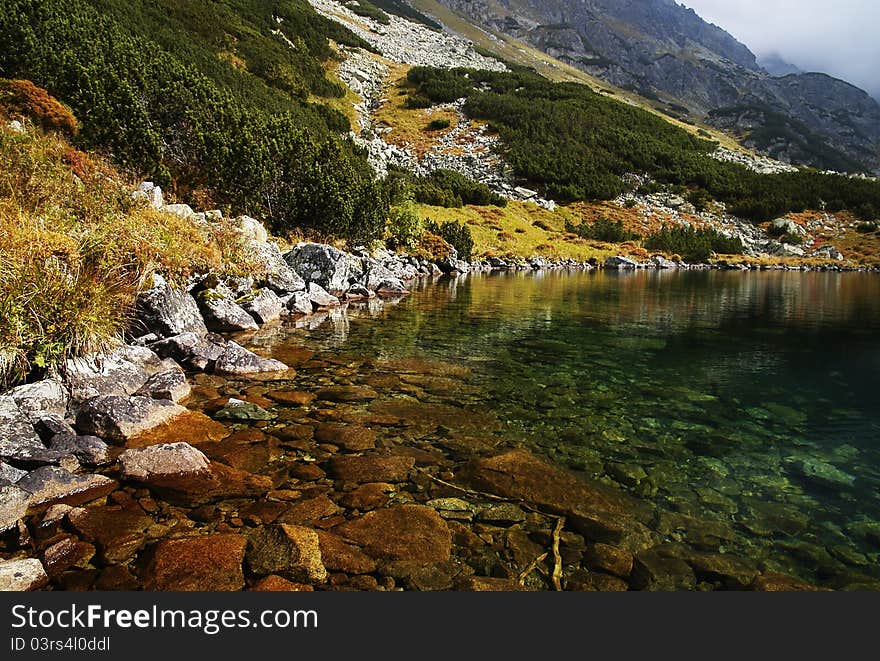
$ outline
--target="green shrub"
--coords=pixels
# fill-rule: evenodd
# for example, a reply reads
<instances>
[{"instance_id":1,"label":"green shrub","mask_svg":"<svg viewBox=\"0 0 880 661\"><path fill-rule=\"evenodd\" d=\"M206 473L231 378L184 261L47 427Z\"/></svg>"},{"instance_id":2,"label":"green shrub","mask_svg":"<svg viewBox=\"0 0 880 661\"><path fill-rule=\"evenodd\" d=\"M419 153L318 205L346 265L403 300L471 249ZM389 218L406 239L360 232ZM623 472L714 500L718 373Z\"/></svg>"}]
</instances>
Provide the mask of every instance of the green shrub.
<instances>
[{"instance_id":1,"label":"green shrub","mask_svg":"<svg viewBox=\"0 0 880 661\"><path fill-rule=\"evenodd\" d=\"M347 8L357 15L372 19L381 24L386 25L390 25L390 20L387 14L373 4L365 0L352 0L344 3Z\"/></svg>"},{"instance_id":2,"label":"green shrub","mask_svg":"<svg viewBox=\"0 0 880 661\"><path fill-rule=\"evenodd\" d=\"M710 228L696 229L692 227L664 225L659 231L647 237L644 245L648 249L678 254L685 262L696 263L702 263L707 261L713 253L730 254L740 254L744 251L741 239L728 237Z\"/></svg>"},{"instance_id":3,"label":"green shrub","mask_svg":"<svg viewBox=\"0 0 880 661\"><path fill-rule=\"evenodd\" d=\"M474 244L470 228L465 224L454 221L450 221L439 224L433 221L428 220L425 225L427 231L442 238L452 246L457 251L459 259L467 261L471 260Z\"/></svg>"},{"instance_id":4,"label":"green shrub","mask_svg":"<svg viewBox=\"0 0 880 661\"><path fill-rule=\"evenodd\" d=\"M640 235L626 231L621 220L613 221L606 217L600 215L592 224L584 223L577 225L569 221L566 221L565 231L576 234L581 237L611 243L621 243L627 241L640 239Z\"/></svg>"},{"instance_id":5,"label":"green shrub","mask_svg":"<svg viewBox=\"0 0 880 661\"><path fill-rule=\"evenodd\" d=\"M426 176L415 178L412 183L413 194L417 202L434 206L440 206L448 208L456 208L467 204L481 206L492 205L506 207L507 199L495 193L487 186L479 182L475 182L457 172L442 169L437 170Z\"/></svg>"},{"instance_id":6,"label":"green shrub","mask_svg":"<svg viewBox=\"0 0 880 661\"><path fill-rule=\"evenodd\" d=\"M387 226L388 236L385 241L389 248L396 249L412 250L416 247L424 231L423 223L412 202L408 201L402 204L392 207L390 211Z\"/></svg>"},{"instance_id":7,"label":"green shrub","mask_svg":"<svg viewBox=\"0 0 880 661\"><path fill-rule=\"evenodd\" d=\"M427 126L427 130L432 131L440 130L445 129L450 127L451 123L450 119L443 118L432 120Z\"/></svg>"},{"instance_id":8,"label":"green shrub","mask_svg":"<svg viewBox=\"0 0 880 661\"><path fill-rule=\"evenodd\" d=\"M857 225L857 232L862 233L872 233L878 230L878 222L862 222Z\"/></svg>"}]
</instances>

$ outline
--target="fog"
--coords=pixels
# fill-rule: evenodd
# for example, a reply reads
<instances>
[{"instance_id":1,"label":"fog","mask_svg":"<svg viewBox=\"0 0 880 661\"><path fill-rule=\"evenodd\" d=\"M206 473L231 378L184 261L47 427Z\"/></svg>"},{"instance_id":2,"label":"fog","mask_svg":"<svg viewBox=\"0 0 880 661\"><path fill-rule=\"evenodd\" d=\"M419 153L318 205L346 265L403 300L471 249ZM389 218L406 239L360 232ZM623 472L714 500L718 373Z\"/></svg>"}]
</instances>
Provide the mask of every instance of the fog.
<instances>
[{"instance_id":1,"label":"fog","mask_svg":"<svg viewBox=\"0 0 880 661\"><path fill-rule=\"evenodd\" d=\"M846 80L868 91L876 99L880 99L880 2L876 0L679 0L680 4L693 8L702 18L721 27L745 44L759 57L775 53L805 71L820 71Z\"/></svg>"}]
</instances>

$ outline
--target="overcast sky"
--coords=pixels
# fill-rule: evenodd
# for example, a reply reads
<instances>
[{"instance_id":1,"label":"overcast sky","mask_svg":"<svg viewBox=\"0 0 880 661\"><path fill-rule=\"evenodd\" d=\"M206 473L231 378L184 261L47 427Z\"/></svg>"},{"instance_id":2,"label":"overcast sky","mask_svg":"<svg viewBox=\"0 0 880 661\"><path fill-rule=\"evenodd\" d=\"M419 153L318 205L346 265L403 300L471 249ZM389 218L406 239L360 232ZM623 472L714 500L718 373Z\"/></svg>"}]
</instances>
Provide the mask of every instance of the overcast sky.
<instances>
[{"instance_id":1,"label":"overcast sky","mask_svg":"<svg viewBox=\"0 0 880 661\"><path fill-rule=\"evenodd\" d=\"M876 99L880 99L880 0L677 0L681 4L691 7L705 20L720 26L746 45L758 56L776 52L786 60L806 71L822 71L844 79L872 93Z\"/></svg>"}]
</instances>

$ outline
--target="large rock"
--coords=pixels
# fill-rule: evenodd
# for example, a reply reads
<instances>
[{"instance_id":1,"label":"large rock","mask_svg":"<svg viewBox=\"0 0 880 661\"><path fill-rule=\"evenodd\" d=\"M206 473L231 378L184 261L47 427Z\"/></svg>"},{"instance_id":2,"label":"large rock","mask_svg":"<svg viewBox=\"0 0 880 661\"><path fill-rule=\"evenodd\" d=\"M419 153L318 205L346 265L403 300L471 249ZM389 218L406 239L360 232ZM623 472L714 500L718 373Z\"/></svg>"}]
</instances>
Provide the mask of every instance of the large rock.
<instances>
[{"instance_id":1,"label":"large rock","mask_svg":"<svg viewBox=\"0 0 880 661\"><path fill-rule=\"evenodd\" d=\"M44 466L33 471L18 481L16 485L31 494L29 506L32 509L44 509L56 503L61 503L73 506L82 504L105 496L117 488L118 482L102 475L75 475L62 468L53 466Z\"/></svg>"},{"instance_id":2,"label":"large rock","mask_svg":"<svg viewBox=\"0 0 880 661\"><path fill-rule=\"evenodd\" d=\"M232 225L242 234L244 238L257 242L264 243L268 242L268 233L261 222L247 215L243 215L231 221Z\"/></svg>"},{"instance_id":3,"label":"large rock","mask_svg":"<svg viewBox=\"0 0 880 661\"><path fill-rule=\"evenodd\" d=\"M14 398L8 395L0 395L0 458L5 456L4 450L10 450L19 445L42 447L40 439L30 420L18 406Z\"/></svg>"},{"instance_id":4,"label":"large rock","mask_svg":"<svg viewBox=\"0 0 880 661\"><path fill-rule=\"evenodd\" d=\"M212 367L216 361L223 353L228 342L220 336L212 333L200 334L193 332L188 332L161 340L151 345L152 349L156 351L160 356L171 358L191 368L202 371Z\"/></svg>"},{"instance_id":5,"label":"large rock","mask_svg":"<svg viewBox=\"0 0 880 661\"><path fill-rule=\"evenodd\" d=\"M17 521L26 515L31 494L20 487L11 484L4 486L0 486L0 534L15 526Z\"/></svg>"},{"instance_id":6,"label":"large rock","mask_svg":"<svg viewBox=\"0 0 880 661\"><path fill-rule=\"evenodd\" d=\"M783 464L789 473L807 483L822 488L837 490L845 489L853 486L855 482L855 477L822 460L810 457L792 457L784 458Z\"/></svg>"},{"instance_id":7,"label":"large rock","mask_svg":"<svg viewBox=\"0 0 880 661\"><path fill-rule=\"evenodd\" d=\"M33 383L19 386L6 393L14 399L19 409L32 420L37 420L41 415L50 414L65 415L70 394L58 378L49 378Z\"/></svg>"},{"instance_id":8,"label":"large rock","mask_svg":"<svg viewBox=\"0 0 880 661\"><path fill-rule=\"evenodd\" d=\"M387 268L375 260L370 258L365 258L363 261L363 273L357 280L368 289L375 292L400 294L408 292L403 281Z\"/></svg>"},{"instance_id":9,"label":"large rock","mask_svg":"<svg viewBox=\"0 0 880 661\"><path fill-rule=\"evenodd\" d=\"M279 319L284 308L284 305L279 297L270 289L261 289L253 295L253 297L242 304L242 308L260 324L264 324Z\"/></svg>"},{"instance_id":10,"label":"large rock","mask_svg":"<svg viewBox=\"0 0 880 661\"><path fill-rule=\"evenodd\" d=\"M400 455L369 454L361 456L340 456L333 458L330 462L330 472L337 479L343 482L362 484L376 482L392 483L405 481L409 478L409 474L415 464L414 458Z\"/></svg>"},{"instance_id":11,"label":"large rock","mask_svg":"<svg viewBox=\"0 0 880 661\"><path fill-rule=\"evenodd\" d=\"M311 282L308 286L308 293L309 299L315 308L322 308L335 307L340 305L340 301L339 298L331 294L318 284Z\"/></svg>"},{"instance_id":12,"label":"large rock","mask_svg":"<svg viewBox=\"0 0 880 661\"><path fill-rule=\"evenodd\" d=\"M100 466L110 462L110 453L109 446L100 438L88 435L80 436L68 433L62 433L54 436L49 443L49 449L66 456L73 455L82 465L92 467Z\"/></svg>"},{"instance_id":13,"label":"large rock","mask_svg":"<svg viewBox=\"0 0 880 661\"><path fill-rule=\"evenodd\" d=\"M189 397L192 390L184 372L178 368L153 374L137 392L137 395L159 399L164 399L177 403Z\"/></svg>"},{"instance_id":14,"label":"large rock","mask_svg":"<svg viewBox=\"0 0 880 661\"><path fill-rule=\"evenodd\" d=\"M189 332L204 335L207 330L194 298L187 292L174 289L163 280L154 276L154 287L138 295L136 305L137 326L142 332L138 334L154 333L160 337L168 337Z\"/></svg>"},{"instance_id":15,"label":"large rock","mask_svg":"<svg viewBox=\"0 0 880 661\"><path fill-rule=\"evenodd\" d=\"M372 400L378 397L378 392L369 386L363 385L353 385L349 386L332 386L320 389L316 394L318 399L333 402L363 402Z\"/></svg>"},{"instance_id":16,"label":"large rock","mask_svg":"<svg viewBox=\"0 0 880 661\"><path fill-rule=\"evenodd\" d=\"M312 529L295 525L282 524L257 528L248 535L247 562L252 572L258 575L278 574L294 581L309 583L319 583L325 581L328 575L327 570L323 564L318 535Z\"/></svg>"},{"instance_id":17,"label":"large rock","mask_svg":"<svg viewBox=\"0 0 880 661\"><path fill-rule=\"evenodd\" d=\"M361 518L343 523L333 529L335 534L360 546L368 556L381 560L426 563L449 560L451 552L451 533L445 521L431 508L418 505L402 505L367 513Z\"/></svg>"},{"instance_id":18,"label":"large rock","mask_svg":"<svg viewBox=\"0 0 880 661\"><path fill-rule=\"evenodd\" d=\"M182 476L209 472L210 462L202 452L185 442L178 442L155 445L139 449L128 449L120 455L119 460L122 470L122 479L129 479L148 484L164 478L173 477L178 478Z\"/></svg>"},{"instance_id":19,"label":"large rock","mask_svg":"<svg viewBox=\"0 0 880 661\"><path fill-rule=\"evenodd\" d=\"M240 306L236 303L231 292L224 287L201 290L197 295L197 302L204 319L205 323L209 330L219 333L257 330L259 327L255 320Z\"/></svg>"},{"instance_id":20,"label":"large rock","mask_svg":"<svg viewBox=\"0 0 880 661\"><path fill-rule=\"evenodd\" d=\"M777 236L787 234L795 236L806 236L806 229L789 219L785 218L779 218L774 220L770 223L769 230L770 233Z\"/></svg>"},{"instance_id":21,"label":"large rock","mask_svg":"<svg viewBox=\"0 0 880 661\"><path fill-rule=\"evenodd\" d=\"M106 564L114 564L126 562L135 556L147 543L147 530L156 523L138 507L98 506L99 507L78 508L66 514L69 522L80 538L97 546L100 558Z\"/></svg>"},{"instance_id":22,"label":"large rock","mask_svg":"<svg viewBox=\"0 0 880 661\"><path fill-rule=\"evenodd\" d=\"M697 579L691 567L681 558L670 557L653 550L641 552L635 557L630 581L634 588L643 590L658 591L692 590L696 587Z\"/></svg>"},{"instance_id":23,"label":"large rock","mask_svg":"<svg viewBox=\"0 0 880 661\"><path fill-rule=\"evenodd\" d=\"M375 448L376 433L367 428L354 425L335 423L322 423L316 430L314 436L315 440L324 443L328 443L339 446L349 451L355 452Z\"/></svg>"},{"instance_id":24,"label":"large rock","mask_svg":"<svg viewBox=\"0 0 880 661\"><path fill-rule=\"evenodd\" d=\"M284 259L278 246L272 243L253 240L248 245L251 259L255 262L257 271L262 273L261 281L269 288L279 294L284 294L302 291L306 288L306 284L302 277L293 270Z\"/></svg>"},{"instance_id":25,"label":"large rock","mask_svg":"<svg viewBox=\"0 0 880 661\"><path fill-rule=\"evenodd\" d=\"M123 351L117 351L108 355L66 360L63 370L65 381L69 389L71 403L73 407L87 400L102 395L130 395L142 387L149 377L149 372L141 366L127 359Z\"/></svg>"},{"instance_id":26,"label":"large rock","mask_svg":"<svg viewBox=\"0 0 880 661\"><path fill-rule=\"evenodd\" d=\"M98 436L108 442L122 443L139 434L169 421L185 413L187 409L168 400L158 400L139 396L125 397L118 395L108 395L91 399L77 412L76 427L82 434Z\"/></svg>"},{"instance_id":27,"label":"large rock","mask_svg":"<svg viewBox=\"0 0 880 661\"><path fill-rule=\"evenodd\" d=\"M555 514L566 516L572 526L591 540L621 547L631 552L636 552L653 544L655 538L644 525L653 515L652 508L615 489L597 482L584 480L551 465L523 450L512 450L496 456L473 460L465 469L462 476L478 489L508 498L517 499Z\"/></svg>"},{"instance_id":28,"label":"large rock","mask_svg":"<svg viewBox=\"0 0 880 661\"><path fill-rule=\"evenodd\" d=\"M295 314L310 315L313 311L311 299L308 292L302 291L294 293L287 303L287 307L290 312Z\"/></svg>"},{"instance_id":29,"label":"large rock","mask_svg":"<svg viewBox=\"0 0 880 661\"><path fill-rule=\"evenodd\" d=\"M46 443L57 434L66 433L75 434L75 430L62 415L54 414L46 414L38 417L34 422L34 427L41 439Z\"/></svg>"},{"instance_id":30,"label":"large rock","mask_svg":"<svg viewBox=\"0 0 880 661\"><path fill-rule=\"evenodd\" d=\"M337 535L323 530L316 530L320 546L322 561L324 565L328 570L353 574L366 574L374 572L377 567L375 561L360 550Z\"/></svg>"},{"instance_id":31,"label":"large rock","mask_svg":"<svg viewBox=\"0 0 880 661\"><path fill-rule=\"evenodd\" d=\"M44 551L43 560L47 573L53 577L57 577L65 571L73 567L85 568L95 554L96 550L92 544L81 542L72 537L68 537L52 545Z\"/></svg>"},{"instance_id":32,"label":"large rock","mask_svg":"<svg viewBox=\"0 0 880 661\"><path fill-rule=\"evenodd\" d=\"M16 468L4 462L0 461L0 486L8 484L13 484L26 475L27 471Z\"/></svg>"},{"instance_id":33,"label":"large rock","mask_svg":"<svg viewBox=\"0 0 880 661\"><path fill-rule=\"evenodd\" d=\"M157 544L145 572L144 589L159 591L239 591L245 586L242 566L247 542L243 536L232 534L214 534L205 536L163 540Z\"/></svg>"},{"instance_id":34,"label":"large rock","mask_svg":"<svg viewBox=\"0 0 880 661\"><path fill-rule=\"evenodd\" d=\"M604 269L615 270L630 270L638 268L638 262L630 258L622 256L614 256L606 258L604 265Z\"/></svg>"},{"instance_id":35,"label":"large rock","mask_svg":"<svg viewBox=\"0 0 880 661\"><path fill-rule=\"evenodd\" d=\"M39 589L48 583L49 579L40 560L33 558L10 560L0 561L0 591L9 592L21 592Z\"/></svg>"},{"instance_id":36,"label":"large rock","mask_svg":"<svg viewBox=\"0 0 880 661\"><path fill-rule=\"evenodd\" d=\"M299 243L295 248L284 255L285 260L291 268L303 278L306 283L315 283L332 294L342 294L348 289L350 268L349 256L342 251L328 245L313 243Z\"/></svg>"},{"instance_id":37,"label":"large rock","mask_svg":"<svg viewBox=\"0 0 880 661\"><path fill-rule=\"evenodd\" d=\"M282 362L272 359L262 358L233 341L229 341L214 364L214 372L218 374L226 374L233 375L285 371L290 368Z\"/></svg>"}]
</instances>

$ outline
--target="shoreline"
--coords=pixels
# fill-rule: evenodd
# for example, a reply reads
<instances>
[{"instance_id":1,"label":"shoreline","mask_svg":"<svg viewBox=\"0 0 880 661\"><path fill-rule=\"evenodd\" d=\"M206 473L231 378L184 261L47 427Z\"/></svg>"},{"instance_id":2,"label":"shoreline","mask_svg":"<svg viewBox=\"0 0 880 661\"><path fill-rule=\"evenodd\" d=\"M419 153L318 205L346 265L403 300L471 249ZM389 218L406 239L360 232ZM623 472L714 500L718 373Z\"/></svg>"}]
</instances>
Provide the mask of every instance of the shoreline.
<instances>
[{"instance_id":1,"label":"shoreline","mask_svg":"<svg viewBox=\"0 0 880 661\"><path fill-rule=\"evenodd\" d=\"M336 384L338 365L292 351L289 365L257 354L208 330L203 335L188 329L206 323L213 296L189 307L161 281L140 300L141 323L184 331L160 340L147 334L104 359L102 366L74 360L64 377L25 385L0 396L5 439L14 430L18 443L5 442L3 473L3 558L0 582L10 588L125 589L453 589L458 590L581 589L693 589L708 576L719 589L816 589L796 577L764 572L737 556L669 547L650 527L645 505L622 491L576 476L521 449L458 448L449 456L411 444L384 446L378 441L375 429L407 429L423 408L381 405L382 374L374 377L374 386ZM502 556L525 572L535 559L562 544L568 559L577 557L580 570L559 575L562 556L547 555L524 575L480 576L463 562L489 530L507 540ZM233 559L222 576L199 574L202 557L219 551ZM331 384L314 392L298 388L297 373L323 375ZM440 393L463 374L425 381L416 371L408 379ZM678 578L671 578L651 564L667 567L670 556L682 562ZM446 405L424 405L430 416L461 416ZM546 577L535 569L549 557L553 559ZM351 298L356 307L384 298ZM382 291L391 301L407 293ZM259 555L260 548L274 549L272 558ZM296 566L288 566L294 556L304 560Z\"/></svg>"}]
</instances>

